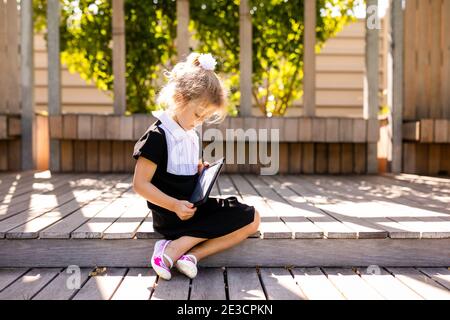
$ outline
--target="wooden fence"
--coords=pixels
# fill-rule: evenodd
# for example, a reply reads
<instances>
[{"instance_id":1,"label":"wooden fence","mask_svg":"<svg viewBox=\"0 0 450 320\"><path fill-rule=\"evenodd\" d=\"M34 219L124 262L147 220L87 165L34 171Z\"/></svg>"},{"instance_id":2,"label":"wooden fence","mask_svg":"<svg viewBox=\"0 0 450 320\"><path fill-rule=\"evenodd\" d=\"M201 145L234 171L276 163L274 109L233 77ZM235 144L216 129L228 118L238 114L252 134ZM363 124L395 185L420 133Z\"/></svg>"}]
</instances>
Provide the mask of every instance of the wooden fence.
<instances>
[{"instance_id":1,"label":"wooden fence","mask_svg":"<svg viewBox=\"0 0 450 320\"><path fill-rule=\"evenodd\" d=\"M338 118L295 118L229 117L219 125L214 125L203 129L213 128L218 129L226 141L226 129L241 129L245 132L249 129L277 129L279 133L279 153L280 173L367 173L367 143L377 143L379 130L377 120ZM61 142L59 166L63 172L73 171L78 172L88 171L93 172L133 172L135 162L132 156L134 144L156 118L146 115L121 116L111 115L84 115L68 114L51 116L49 120L50 138ZM260 163L239 165L232 161L225 166L224 172L259 172ZM245 159L249 160L251 143L258 147L257 141L247 137L245 141L234 139L235 151L242 146L245 151ZM203 146L205 147L215 139L203 139ZM271 153L269 142L268 146Z\"/></svg>"},{"instance_id":2,"label":"wooden fence","mask_svg":"<svg viewBox=\"0 0 450 320\"><path fill-rule=\"evenodd\" d=\"M405 49L404 96L403 118L405 122L403 126L404 143L403 148L404 156L403 167L405 172L423 174L450 174L450 134L449 130L450 112L450 0L407 0L405 11L405 28L404 45Z\"/></svg>"},{"instance_id":3,"label":"wooden fence","mask_svg":"<svg viewBox=\"0 0 450 320\"><path fill-rule=\"evenodd\" d=\"M19 22L17 4L16 0L10 0L6 1L0 1L0 171L7 170L21 170L21 126L20 117L21 109L20 94L19 75L20 71L19 64Z\"/></svg>"}]
</instances>

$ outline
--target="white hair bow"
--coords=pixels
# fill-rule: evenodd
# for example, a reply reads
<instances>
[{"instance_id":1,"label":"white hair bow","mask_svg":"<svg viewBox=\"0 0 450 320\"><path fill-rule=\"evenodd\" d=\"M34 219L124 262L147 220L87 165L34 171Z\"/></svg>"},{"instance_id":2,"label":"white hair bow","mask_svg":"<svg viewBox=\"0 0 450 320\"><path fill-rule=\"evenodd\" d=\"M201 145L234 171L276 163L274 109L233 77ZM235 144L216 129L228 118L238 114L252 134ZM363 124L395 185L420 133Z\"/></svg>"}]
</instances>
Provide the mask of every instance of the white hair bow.
<instances>
[{"instance_id":1,"label":"white hair bow","mask_svg":"<svg viewBox=\"0 0 450 320\"><path fill-rule=\"evenodd\" d=\"M214 70L217 63L213 56L212 55L208 53L209 54L200 54L199 58L198 59L202 68L206 69L207 70Z\"/></svg>"}]
</instances>

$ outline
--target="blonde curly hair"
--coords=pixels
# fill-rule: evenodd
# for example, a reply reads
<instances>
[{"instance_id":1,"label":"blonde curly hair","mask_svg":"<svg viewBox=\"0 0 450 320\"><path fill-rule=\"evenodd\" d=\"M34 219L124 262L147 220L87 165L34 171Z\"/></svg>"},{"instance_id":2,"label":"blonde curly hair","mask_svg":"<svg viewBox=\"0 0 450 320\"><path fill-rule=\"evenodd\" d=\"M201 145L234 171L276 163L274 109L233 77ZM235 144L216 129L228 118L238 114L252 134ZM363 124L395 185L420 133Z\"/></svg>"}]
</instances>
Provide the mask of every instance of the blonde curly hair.
<instances>
[{"instance_id":1,"label":"blonde curly hair","mask_svg":"<svg viewBox=\"0 0 450 320\"><path fill-rule=\"evenodd\" d=\"M190 104L199 104L201 113L207 123L219 123L225 118L227 113L226 106L228 102L228 91L219 77L213 70L209 70L202 67L199 60L200 54L195 52L189 54L185 60L176 64L171 71L166 70L164 74L168 79L168 83L161 89L157 97L157 103L165 108L174 114L176 114Z\"/></svg>"}]
</instances>

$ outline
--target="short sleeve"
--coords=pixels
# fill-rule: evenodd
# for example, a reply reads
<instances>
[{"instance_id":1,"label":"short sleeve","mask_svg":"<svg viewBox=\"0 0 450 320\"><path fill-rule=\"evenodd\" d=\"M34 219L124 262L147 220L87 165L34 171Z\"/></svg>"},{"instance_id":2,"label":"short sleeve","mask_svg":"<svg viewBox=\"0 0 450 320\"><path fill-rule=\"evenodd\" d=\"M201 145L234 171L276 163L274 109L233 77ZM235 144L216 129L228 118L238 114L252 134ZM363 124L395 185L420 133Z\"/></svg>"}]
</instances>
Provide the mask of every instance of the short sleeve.
<instances>
[{"instance_id":1,"label":"short sleeve","mask_svg":"<svg viewBox=\"0 0 450 320\"><path fill-rule=\"evenodd\" d=\"M162 163L165 149L164 138L161 132L156 129L151 129L142 136L136 143L134 147L133 158L137 160L141 156L153 162L158 165Z\"/></svg>"}]
</instances>

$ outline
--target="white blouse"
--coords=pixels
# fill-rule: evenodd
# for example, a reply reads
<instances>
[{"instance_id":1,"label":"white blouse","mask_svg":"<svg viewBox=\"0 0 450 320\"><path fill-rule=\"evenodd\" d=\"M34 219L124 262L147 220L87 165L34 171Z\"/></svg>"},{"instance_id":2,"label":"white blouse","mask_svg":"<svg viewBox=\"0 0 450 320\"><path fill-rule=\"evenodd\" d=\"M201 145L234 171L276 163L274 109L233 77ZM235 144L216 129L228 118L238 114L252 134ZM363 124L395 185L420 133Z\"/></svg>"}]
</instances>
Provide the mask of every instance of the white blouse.
<instances>
[{"instance_id":1,"label":"white blouse","mask_svg":"<svg viewBox=\"0 0 450 320\"><path fill-rule=\"evenodd\" d=\"M195 128L190 130L184 130L170 115L167 111L155 111L151 113L162 122L161 123L160 127L164 130L167 143L168 153L168 157L167 172L178 175L193 175L198 172L198 165L200 157L199 136L196 132Z\"/></svg>"}]
</instances>

